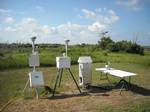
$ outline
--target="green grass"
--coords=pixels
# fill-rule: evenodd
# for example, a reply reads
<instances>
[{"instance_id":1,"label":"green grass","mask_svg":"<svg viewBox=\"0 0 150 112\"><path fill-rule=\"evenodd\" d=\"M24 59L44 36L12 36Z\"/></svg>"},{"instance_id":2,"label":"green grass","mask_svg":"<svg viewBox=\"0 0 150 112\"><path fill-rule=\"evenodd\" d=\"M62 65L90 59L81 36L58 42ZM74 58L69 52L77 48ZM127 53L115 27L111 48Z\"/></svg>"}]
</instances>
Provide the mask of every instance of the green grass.
<instances>
[{"instance_id":1,"label":"green grass","mask_svg":"<svg viewBox=\"0 0 150 112\"><path fill-rule=\"evenodd\" d=\"M78 65L77 59L78 61L79 56L91 56L94 64L93 65L93 83L91 84L98 85L104 85L109 83L106 81L99 81L99 73L95 71L96 66L97 67L103 67L107 61L111 61L111 67L117 68L123 70L137 73L138 75L132 78L132 83L148 90L150 90L150 52L146 51L144 56L134 54L122 53L123 52L114 53L97 49L93 47L77 47L71 46L68 51L73 65L72 67L72 71L78 81ZM22 50L24 51L10 51L1 56L0 59L0 107L3 105L11 99L15 97L19 97L23 98L22 93L22 91L28 78L28 74L30 70L28 67L28 57L30 53L30 51L26 49ZM150 98L149 96L145 96L138 93L134 94L132 99L132 94L129 94L128 92L124 92L127 93L127 99L122 98L124 97L119 97L120 102L123 102L123 106L114 108L114 107L110 105L108 107L104 102L104 105L97 106L93 105L93 107L88 108L93 110L91 111L98 112L149 112L150 110ZM40 62L41 66L38 69L43 72L46 85L50 85L52 87L54 86L54 82L56 75L57 70L55 66L56 66L56 56L61 56L65 49L57 47L59 48L51 48L39 49L40 57ZM74 90L77 89L73 87L67 88L69 87L65 84L69 84L72 85L72 79L70 82L70 77L67 76L69 75L64 75L62 81L63 79L62 86L57 90L63 92L63 91L67 91L70 89ZM120 79L112 76L109 76L109 77L114 84L116 82ZM33 98L34 94L33 89L31 93L32 94L26 94L29 92L26 92L25 96L30 96ZM115 100L119 99L118 98L118 96L114 96L114 97L118 99L113 99ZM114 95L114 91L110 92ZM43 91L43 89L40 90Z\"/></svg>"},{"instance_id":2,"label":"green grass","mask_svg":"<svg viewBox=\"0 0 150 112\"><path fill-rule=\"evenodd\" d=\"M0 72L0 107L5 104L8 100L12 99L17 96L18 97L22 97L22 91L24 87L28 77L27 75L29 71L29 69L27 68L24 68L20 69L12 69L14 70L9 69L1 71ZM123 112L121 111L128 112L148 112L150 109L150 97L148 96L139 95L138 93L133 93L135 94L132 99L132 95L126 92L124 93L128 95L125 97L131 97L131 99L129 98L124 98L124 96L120 97L121 96L113 96L117 98L119 97L121 98L121 102L125 103L122 105L124 106L114 108L110 104L109 108L107 105L103 105L99 104L101 106L91 107L92 110L96 112ZM150 90L150 71L149 66L144 66L146 65L127 63L128 62L124 63L112 63L111 66L119 69L137 73L138 75L132 78L132 83L144 88ZM45 68L40 67L42 68L37 68L41 71L43 71L44 77L44 78L46 85L51 85L49 86L53 87L55 76L56 78L56 73L57 71L55 67L43 67ZM93 64L93 85L104 85L108 83L107 81L99 81L99 73L95 71L95 68L98 67L102 67L106 64L104 63L95 63L97 64ZM62 92L72 88L70 88L64 86L69 83L70 84L73 83L69 81L73 81L68 78L68 75L64 75L62 81L62 86L57 90ZM78 67L77 65L73 65L71 69L77 80L78 80ZM120 79L115 77L109 76L112 82L116 82ZM32 94L28 94L29 97L29 95L33 98L34 96L32 91ZM63 73L66 74L66 73L67 72ZM77 89L75 88L73 88L73 89ZM113 90L112 93L113 95Z\"/></svg>"},{"instance_id":3,"label":"green grass","mask_svg":"<svg viewBox=\"0 0 150 112\"><path fill-rule=\"evenodd\" d=\"M91 56L94 63L97 62L105 62L109 61L113 63L134 63L143 65L148 66L150 66L150 52L148 51L146 51L144 56L139 55L135 54L121 53L123 52L114 53L106 51L105 51L98 49L95 50L94 48L90 47L77 47L71 46L69 49L69 55L71 58L72 64L78 64L78 62L77 61L80 56ZM15 51L10 51L6 53L2 54L4 55L0 57L0 69L17 68L28 67L28 57L30 53L28 50L23 51L25 52ZM61 56L64 51L64 49L62 48L52 48L42 49L43 48L39 49L40 59L40 63L42 67L51 66L55 66L56 63L55 60L57 56Z\"/></svg>"}]
</instances>

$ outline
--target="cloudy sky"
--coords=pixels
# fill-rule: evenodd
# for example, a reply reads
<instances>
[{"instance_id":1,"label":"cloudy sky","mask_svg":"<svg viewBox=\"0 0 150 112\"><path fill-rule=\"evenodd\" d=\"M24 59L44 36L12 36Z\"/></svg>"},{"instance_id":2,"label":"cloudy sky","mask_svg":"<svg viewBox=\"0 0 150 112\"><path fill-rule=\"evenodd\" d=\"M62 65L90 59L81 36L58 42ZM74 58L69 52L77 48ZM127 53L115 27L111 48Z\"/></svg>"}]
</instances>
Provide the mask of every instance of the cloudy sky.
<instances>
[{"instance_id":1,"label":"cloudy sky","mask_svg":"<svg viewBox=\"0 0 150 112\"><path fill-rule=\"evenodd\" d=\"M63 43L65 39L70 39L72 44L77 44L86 43L95 44L101 38L101 33L105 31L110 31L107 35L111 36L112 39L116 41L123 40L129 40L134 41L136 40L138 44L145 45L150 45L150 0L0 0L0 42L18 42L25 43L30 42L30 37L37 36L36 42L41 43Z\"/></svg>"}]
</instances>

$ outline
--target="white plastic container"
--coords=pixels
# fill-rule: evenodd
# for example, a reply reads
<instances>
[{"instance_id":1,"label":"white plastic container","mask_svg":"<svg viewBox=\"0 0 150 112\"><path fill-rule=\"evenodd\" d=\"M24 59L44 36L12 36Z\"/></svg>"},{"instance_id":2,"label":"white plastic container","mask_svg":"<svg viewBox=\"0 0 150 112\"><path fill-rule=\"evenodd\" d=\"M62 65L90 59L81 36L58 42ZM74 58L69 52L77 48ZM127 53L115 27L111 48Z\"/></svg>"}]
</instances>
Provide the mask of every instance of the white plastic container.
<instances>
[{"instance_id":1,"label":"white plastic container","mask_svg":"<svg viewBox=\"0 0 150 112\"><path fill-rule=\"evenodd\" d=\"M90 56L81 56L83 57L79 57L78 61L79 65L79 85L82 86L86 86L91 84L92 82L92 60Z\"/></svg>"},{"instance_id":2,"label":"white plastic container","mask_svg":"<svg viewBox=\"0 0 150 112\"><path fill-rule=\"evenodd\" d=\"M34 87L35 88L44 86L43 73L41 72L31 72L29 73L30 87Z\"/></svg>"},{"instance_id":3,"label":"white plastic container","mask_svg":"<svg viewBox=\"0 0 150 112\"><path fill-rule=\"evenodd\" d=\"M29 65L30 67L39 66L40 65L39 60L39 56L38 52L36 52L32 53L29 57Z\"/></svg>"},{"instance_id":4,"label":"white plastic container","mask_svg":"<svg viewBox=\"0 0 150 112\"><path fill-rule=\"evenodd\" d=\"M63 68L70 68L71 64L71 62L70 57L62 56L60 57L56 57L56 66L58 69Z\"/></svg>"}]
</instances>

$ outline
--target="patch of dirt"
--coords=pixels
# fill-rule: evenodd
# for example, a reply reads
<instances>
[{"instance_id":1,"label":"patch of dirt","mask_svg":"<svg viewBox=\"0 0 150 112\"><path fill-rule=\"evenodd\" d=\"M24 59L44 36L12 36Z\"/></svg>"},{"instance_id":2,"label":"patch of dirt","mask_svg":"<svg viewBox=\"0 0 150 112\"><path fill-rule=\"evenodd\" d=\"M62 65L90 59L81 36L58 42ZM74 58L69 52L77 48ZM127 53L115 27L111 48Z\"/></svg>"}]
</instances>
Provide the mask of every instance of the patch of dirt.
<instances>
[{"instance_id":1,"label":"patch of dirt","mask_svg":"<svg viewBox=\"0 0 150 112\"><path fill-rule=\"evenodd\" d=\"M34 98L32 99L21 99L23 98L18 99L9 105L4 111L5 112L92 112L98 110L104 106L110 106L116 108L121 106L128 101L135 98L133 97L136 96L132 93L128 92L125 91L122 96L120 95L119 95L118 91L110 91L112 92L98 93L91 93L84 95L75 94L69 93L65 93L60 95L56 95L55 97L47 99L40 99L38 100Z\"/></svg>"}]
</instances>

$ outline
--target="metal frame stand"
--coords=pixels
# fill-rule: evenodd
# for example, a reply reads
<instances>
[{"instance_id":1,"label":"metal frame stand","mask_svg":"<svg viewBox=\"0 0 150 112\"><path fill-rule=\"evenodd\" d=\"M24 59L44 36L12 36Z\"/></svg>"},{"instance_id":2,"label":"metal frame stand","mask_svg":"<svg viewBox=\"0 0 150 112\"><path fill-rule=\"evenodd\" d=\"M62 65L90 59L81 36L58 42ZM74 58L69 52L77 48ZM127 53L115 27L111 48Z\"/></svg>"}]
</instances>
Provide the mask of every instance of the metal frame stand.
<instances>
[{"instance_id":1,"label":"metal frame stand","mask_svg":"<svg viewBox=\"0 0 150 112\"><path fill-rule=\"evenodd\" d=\"M59 86L58 84L59 88L61 83L63 72L63 68L59 69L58 70L56 78L56 81L54 86L53 97L55 95L56 89L58 82L59 79ZM72 73L70 68L66 68L73 79L73 80L75 83L80 93L81 93L81 91Z\"/></svg>"},{"instance_id":2,"label":"metal frame stand","mask_svg":"<svg viewBox=\"0 0 150 112\"><path fill-rule=\"evenodd\" d=\"M28 75L28 79L23 90L23 94L24 93L26 89L29 84L30 78L29 80L29 76ZM36 93L36 98L39 99L39 97L38 88L34 88ZM33 71L34 73L34 70Z\"/></svg>"},{"instance_id":3,"label":"metal frame stand","mask_svg":"<svg viewBox=\"0 0 150 112\"><path fill-rule=\"evenodd\" d=\"M23 90L23 94L26 89L29 83L29 77L28 79Z\"/></svg>"},{"instance_id":4,"label":"metal frame stand","mask_svg":"<svg viewBox=\"0 0 150 112\"><path fill-rule=\"evenodd\" d=\"M116 87L120 85L121 83L120 94L121 95L123 89L126 88L124 89L129 90L131 87L131 82L130 84L131 77L129 77L129 82L127 81L123 78L121 78L121 79L116 85Z\"/></svg>"}]
</instances>

